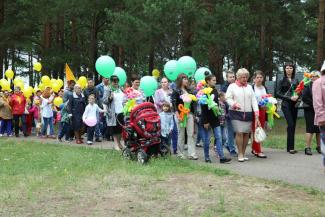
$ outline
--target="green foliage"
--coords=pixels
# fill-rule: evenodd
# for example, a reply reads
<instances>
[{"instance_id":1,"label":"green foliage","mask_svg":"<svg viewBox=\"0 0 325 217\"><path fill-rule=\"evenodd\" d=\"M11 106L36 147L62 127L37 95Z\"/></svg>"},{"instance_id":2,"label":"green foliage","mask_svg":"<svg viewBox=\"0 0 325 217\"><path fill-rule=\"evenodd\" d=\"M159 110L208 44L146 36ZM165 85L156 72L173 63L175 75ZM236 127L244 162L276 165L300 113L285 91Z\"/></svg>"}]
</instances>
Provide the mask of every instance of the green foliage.
<instances>
[{"instance_id":1,"label":"green foliage","mask_svg":"<svg viewBox=\"0 0 325 217\"><path fill-rule=\"evenodd\" d=\"M28 60L24 57L29 54L36 58L41 60L47 74L62 76L65 62L69 63L77 73L92 76L94 70L94 63L100 55L112 55L119 66L125 68L128 74L135 73L143 75L150 74L150 65L162 70L164 64L169 60L178 58L187 53L191 53L198 62L199 66L212 65L213 61L208 55L209 48L215 48L219 53L221 60L228 63L225 67L236 69L240 67L246 67L250 70L261 69L270 75L278 70L284 61L291 61L311 69L315 68L317 25L318 1L314 0L301 1L293 0L284 1L232 0L219 1L169 0L162 1L156 0L138 0L107 1L101 0L96 1L76 0L67 1L61 0L14 0L5 2L4 24L0 24L0 47L7 51L4 57L8 66L12 57L10 50L16 50L14 65L26 67ZM210 68L214 74L222 73L219 68ZM265 33L265 41L261 37L263 29Z\"/></svg>"}]
</instances>

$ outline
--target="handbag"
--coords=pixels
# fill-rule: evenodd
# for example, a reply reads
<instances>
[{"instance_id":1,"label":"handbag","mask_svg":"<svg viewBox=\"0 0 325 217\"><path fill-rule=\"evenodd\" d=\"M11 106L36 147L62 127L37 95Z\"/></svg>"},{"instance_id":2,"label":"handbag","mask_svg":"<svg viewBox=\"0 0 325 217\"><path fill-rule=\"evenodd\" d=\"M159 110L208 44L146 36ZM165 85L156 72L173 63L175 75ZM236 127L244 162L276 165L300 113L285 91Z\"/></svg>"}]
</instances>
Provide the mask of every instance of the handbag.
<instances>
[{"instance_id":1,"label":"handbag","mask_svg":"<svg viewBox=\"0 0 325 217\"><path fill-rule=\"evenodd\" d=\"M261 143L262 142L266 139L266 134L264 130L261 126L261 124L259 120L257 120L255 124L256 124L254 135L254 138L255 142Z\"/></svg>"},{"instance_id":2,"label":"handbag","mask_svg":"<svg viewBox=\"0 0 325 217\"><path fill-rule=\"evenodd\" d=\"M254 140L258 143L259 143L263 142L266 138L267 137L265 132L262 127L257 127L254 134Z\"/></svg>"}]
</instances>

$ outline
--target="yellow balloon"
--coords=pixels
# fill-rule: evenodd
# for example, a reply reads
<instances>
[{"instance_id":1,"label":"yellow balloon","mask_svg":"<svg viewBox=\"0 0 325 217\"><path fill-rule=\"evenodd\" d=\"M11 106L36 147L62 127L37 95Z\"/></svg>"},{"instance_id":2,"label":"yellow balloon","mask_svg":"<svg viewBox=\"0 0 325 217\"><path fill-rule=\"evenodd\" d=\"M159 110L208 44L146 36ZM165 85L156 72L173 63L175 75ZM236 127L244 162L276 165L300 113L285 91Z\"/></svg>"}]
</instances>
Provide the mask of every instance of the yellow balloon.
<instances>
[{"instance_id":1,"label":"yellow balloon","mask_svg":"<svg viewBox=\"0 0 325 217\"><path fill-rule=\"evenodd\" d=\"M32 92L30 90L26 89L24 91L23 89L23 94L26 98L30 98L32 96Z\"/></svg>"},{"instance_id":2,"label":"yellow balloon","mask_svg":"<svg viewBox=\"0 0 325 217\"><path fill-rule=\"evenodd\" d=\"M58 85L59 83L60 88L64 86L64 84L63 80L59 79L57 79Z\"/></svg>"},{"instance_id":3,"label":"yellow balloon","mask_svg":"<svg viewBox=\"0 0 325 217\"><path fill-rule=\"evenodd\" d=\"M158 69L154 69L152 72L152 76L158 78L160 75L160 71Z\"/></svg>"},{"instance_id":4,"label":"yellow balloon","mask_svg":"<svg viewBox=\"0 0 325 217\"><path fill-rule=\"evenodd\" d=\"M7 71L6 69L5 75L7 78L8 79L13 79L14 75L14 74L13 70L9 69Z\"/></svg>"},{"instance_id":5,"label":"yellow balloon","mask_svg":"<svg viewBox=\"0 0 325 217\"><path fill-rule=\"evenodd\" d=\"M45 89L45 85L42 83L41 82L38 86L38 88L42 91L46 90Z\"/></svg>"},{"instance_id":6,"label":"yellow balloon","mask_svg":"<svg viewBox=\"0 0 325 217\"><path fill-rule=\"evenodd\" d=\"M53 102L55 106L59 107L63 102L63 99L60 97L56 97Z\"/></svg>"},{"instance_id":7,"label":"yellow balloon","mask_svg":"<svg viewBox=\"0 0 325 217\"><path fill-rule=\"evenodd\" d=\"M60 86L57 82L53 84L52 83L52 88L54 92L58 93L61 87Z\"/></svg>"},{"instance_id":8,"label":"yellow balloon","mask_svg":"<svg viewBox=\"0 0 325 217\"><path fill-rule=\"evenodd\" d=\"M87 82L85 83L79 80L78 79L77 84L79 84L82 89L86 88L87 86Z\"/></svg>"},{"instance_id":9,"label":"yellow balloon","mask_svg":"<svg viewBox=\"0 0 325 217\"><path fill-rule=\"evenodd\" d=\"M4 83L9 82L5 79L1 79L0 82L1 87Z\"/></svg>"},{"instance_id":10,"label":"yellow balloon","mask_svg":"<svg viewBox=\"0 0 325 217\"><path fill-rule=\"evenodd\" d=\"M45 75L46 76L42 76L41 81L46 87L50 87L51 85L51 81L49 77Z\"/></svg>"},{"instance_id":11,"label":"yellow balloon","mask_svg":"<svg viewBox=\"0 0 325 217\"><path fill-rule=\"evenodd\" d=\"M10 83L6 80L2 82L1 87L2 85L2 90L8 90L9 92L10 88Z\"/></svg>"},{"instance_id":12,"label":"yellow balloon","mask_svg":"<svg viewBox=\"0 0 325 217\"><path fill-rule=\"evenodd\" d=\"M55 84L56 82L57 84L57 80L52 78L51 81L51 85Z\"/></svg>"},{"instance_id":13,"label":"yellow balloon","mask_svg":"<svg viewBox=\"0 0 325 217\"><path fill-rule=\"evenodd\" d=\"M17 86L17 83L23 83L23 81L19 78L15 78L14 81L14 86Z\"/></svg>"},{"instance_id":14,"label":"yellow balloon","mask_svg":"<svg viewBox=\"0 0 325 217\"><path fill-rule=\"evenodd\" d=\"M33 64L33 70L38 71L36 72L40 72L42 68L42 66L40 62L37 62Z\"/></svg>"},{"instance_id":15,"label":"yellow balloon","mask_svg":"<svg viewBox=\"0 0 325 217\"><path fill-rule=\"evenodd\" d=\"M15 86L18 87L20 87L21 90L25 89L24 88L24 83L21 81L18 82L17 81Z\"/></svg>"}]
</instances>

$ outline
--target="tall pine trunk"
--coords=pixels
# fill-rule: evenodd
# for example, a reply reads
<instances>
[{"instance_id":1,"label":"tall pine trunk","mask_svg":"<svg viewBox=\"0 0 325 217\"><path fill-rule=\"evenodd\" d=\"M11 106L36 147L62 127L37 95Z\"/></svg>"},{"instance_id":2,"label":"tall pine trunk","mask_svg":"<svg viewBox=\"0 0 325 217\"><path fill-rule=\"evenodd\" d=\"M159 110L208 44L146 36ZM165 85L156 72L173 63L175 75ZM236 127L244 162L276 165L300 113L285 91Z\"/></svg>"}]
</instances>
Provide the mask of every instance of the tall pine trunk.
<instances>
[{"instance_id":1,"label":"tall pine trunk","mask_svg":"<svg viewBox=\"0 0 325 217\"><path fill-rule=\"evenodd\" d=\"M96 60L98 56L97 45L98 27L98 21L97 16L98 15L94 14L91 21L90 40L90 53L89 51L90 57L89 56L90 62L90 74L88 74L88 77L94 77L95 82L97 83L98 81L98 74L96 71L95 66Z\"/></svg>"},{"instance_id":2,"label":"tall pine trunk","mask_svg":"<svg viewBox=\"0 0 325 217\"><path fill-rule=\"evenodd\" d=\"M317 66L319 66L320 67L324 58L324 16L325 4L325 0L320 0L319 3L319 8L318 23L317 40Z\"/></svg>"},{"instance_id":3,"label":"tall pine trunk","mask_svg":"<svg viewBox=\"0 0 325 217\"><path fill-rule=\"evenodd\" d=\"M57 18L57 30L56 41L57 45L60 50L61 53L63 53L65 52L64 47L64 16L60 15ZM64 62L62 63L57 63L57 67L55 75L55 78L61 78L61 80L64 76L64 70L65 64Z\"/></svg>"},{"instance_id":4,"label":"tall pine trunk","mask_svg":"<svg viewBox=\"0 0 325 217\"><path fill-rule=\"evenodd\" d=\"M4 22L5 5L5 0L0 0L0 28L1 28ZM5 48L2 46L0 46L0 71L1 75L3 74L4 70L4 56Z\"/></svg>"}]
</instances>

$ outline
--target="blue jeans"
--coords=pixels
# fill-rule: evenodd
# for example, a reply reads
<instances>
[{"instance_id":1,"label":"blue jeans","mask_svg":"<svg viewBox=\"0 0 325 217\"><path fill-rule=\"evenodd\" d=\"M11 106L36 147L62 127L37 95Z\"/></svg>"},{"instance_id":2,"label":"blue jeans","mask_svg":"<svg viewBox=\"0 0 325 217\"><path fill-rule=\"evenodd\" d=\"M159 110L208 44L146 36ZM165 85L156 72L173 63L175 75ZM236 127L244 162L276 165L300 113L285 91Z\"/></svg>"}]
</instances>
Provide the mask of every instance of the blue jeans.
<instances>
[{"instance_id":1,"label":"blue jeans","mask_svg":"<svg viewBox=\"0 0 325 217\"><path fill-rule=\"evenodd\" d=\"M236 150L234 142L234 131L233 127L231 123L231 120L227 118L226 121L227 128L228 134L228 142L226 147L229 151L230 152L235 152Z\"/></svg>"},{"instance_id":2,"label":"blue jeans","mask_svg":"<svg viewBox=\"0 0 325 217\"><path fill-rule=\"evenodd\" d=\"M67 140L68 142L70 135L70 125L69 123L61 122L60 121L60 125L61 129L59 133L58 138L60 139L64 138L62 137L65 136L65 140Z\"/></svg>"},{"instance_id":3,"label":"blue jeans","mask_svg":"<svg viewBox=\"0 0 325 217\"><path fill-rule=\"evenodd\" d=\"M44 123L42 129L42 135L45 136L46 136L47 132L48 124L50 127L50 134L51 136L54 135L53 117L48 118L44 117L43 116L43 121Z\"/></svg>"},{"instance_id":4,"label":"blue jeans","mask_svg":"<svg viewBox=\"0 0 325 217\"><path fill-rule=\"evenodd\" d=\"M90 127L88 125L87 130L87 142L93 142L93 139L95 131L96 126Z\"/></svg>"},{"instance_id":5,"label":"blue jeans","mask_svg":"<svg viewBox=\"0 0 325 217\"><path fill-rule=\"evenodd\" d=\"M220 127L214 127L216 128L212 128L213 133L215 138L215 143L216 147L215 149L216 153L220 158L220 159L224 158L224 156L222 144L221 130ZM205 160L210 159L209 154L210 136L210 129L208 129L208 130L204 128L204 150Z\"/></svg>"},{"instance_id":6,"label":"blue jeans","mask_svg":"<svg viewBox=\"0 0 325 217\"><path fill-rule=\"evenodd\" d=\"M175 119L175 115L173 118L174 123L174 127L172 131L172 141L173 153L175 154L177 151L178 133L177 125Z\"/></svg>"},{"instance_id":7,"label":"blue jeans","mask_svg":"<svg viewBox=\"0 0 325 217\"><path fill-rule=\"evenodd\" d=\"M2 121L1 119L1 124L0 133L2 134L7 133L7 136L10 136L12 133L12 119L6 119L8 120L3 119Z\"/></svg>"},{"instance_id":8,"label":"blue jeans","mask_svg":"<svg viewBox=\"0 0 325 217\"><path fill-rule=\"evenodd\" d=\"M227 126L220 126L222 139L222 144L224 147L228 147L228 133Z\"/></svg>"},{"instance_id":9,"label":"blue jeans","mask_svg":"<svg viewBox=\"0 0 325 217\"><path fill-rule=\"evenodd\" d=\"M201 140L204 142L204 128L201 124L197 124L198 128L198 132L197 137L196 144L199 144Z\"/></svg>"}]
</instances>

